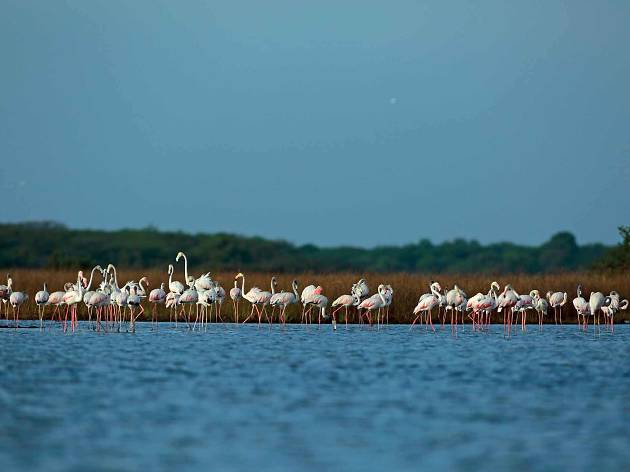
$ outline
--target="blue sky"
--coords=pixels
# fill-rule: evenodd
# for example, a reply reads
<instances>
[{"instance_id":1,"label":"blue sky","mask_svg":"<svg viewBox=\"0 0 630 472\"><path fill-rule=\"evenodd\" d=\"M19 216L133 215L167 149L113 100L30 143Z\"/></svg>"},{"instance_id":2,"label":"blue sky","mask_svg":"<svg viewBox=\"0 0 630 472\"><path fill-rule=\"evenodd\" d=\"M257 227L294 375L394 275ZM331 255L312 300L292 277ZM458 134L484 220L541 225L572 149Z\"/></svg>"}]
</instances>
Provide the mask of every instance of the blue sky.
<instances>
[{"instance_id":1,"label":"blue sky","mask_svg":"<svg viewBox=\"0 0 630 472\"><path fill-rule=\"evenodd\" d=\"M538 244L560 229L574 232L580 242L617 242L616 226L629 223L630 141L630 3L573 1L507 2L375 2L101 1L47 2L3 0L0 4L0 157L1 221L53 219L75 227L111 228L152 226L189 231L224 231L286 239L297 243L373 245L407 243L426 237L437 242L457 237Z\"/></svg>"}]
</instances>

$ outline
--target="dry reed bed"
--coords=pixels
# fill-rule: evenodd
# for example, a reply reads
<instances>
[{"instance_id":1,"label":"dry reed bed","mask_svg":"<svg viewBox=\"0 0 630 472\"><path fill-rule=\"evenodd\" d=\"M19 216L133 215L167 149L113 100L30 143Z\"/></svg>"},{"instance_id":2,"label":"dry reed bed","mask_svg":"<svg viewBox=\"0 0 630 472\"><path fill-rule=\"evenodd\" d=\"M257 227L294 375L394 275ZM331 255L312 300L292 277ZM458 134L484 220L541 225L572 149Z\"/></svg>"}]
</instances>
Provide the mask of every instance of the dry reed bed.
<instances>
[{"instance_id":1,"label":"dry reed bed","mask_svg":"<svg viewBox=\"0 0 630 472\"><path fill-rule=\"evenodd\" d=\"M520 293L528 293L532 289L539 289L543 294L548 290L569 292L568 308L565 312L567 321L576 321L571 301L575 296L577 283L583 284L586 298L591 291L601 291L606 294L615 289L625 298L630 297L630 276L626 274L592 273L571 273L536 275L507 275L453 274L435 275L396 273L378 273L370 274L342 273L316 274L307 272L299 274L246 273L246 291L254 285L269 291L271 275L277 275L279 284L278 290L290 291L293 278L300 282L300 289L309 284L321 285L330 302L340 295L349 292L352 284L362 277L367 278L372 294L380 283L391 284L394 290L394 299L390 312L390 322L410 323L412 311L420 295L428 291L430 280L437 280L445 287L451 287L456 283L471 296L478 292L486 293L492 281L497 280L501 286L509 283ZM76 281L76 271L68 270L24 269L0 270L0 275L10 271L14 281L14 290L25 291L29 294L29 303L21 317L37 318L33 300L36 292L41 289L44 282L48 283L49 292L62 289L64 282ZM118 269L118 282L121 287L128 279L137 281L143 276L147 276L151 284L149 289L156 288L163 281L168 292L168 278L166 271L125 269ZM227 293L233 285L235 273L212 273L214 279L220 281ZM232 304L228 297L223 310L224 318L232 319ZM286 311L291 314L291 321L299 320L300 307L294 306ZM183 264L176 267L175 280L184 281ZM630 313L622 312L616 317L617 321L630 319ZM160 307L160 318L169 320L166 308ZM241 313L249 310L249 304L244 300L240 307ZM101 280L100 275L96 272L93 287L97 287ZM203 271L195 268L191 273L198 275ZM546 322L553 321L552 311ZM0 283L5 283L3 274Z\"/></svg>"}]
</instances>

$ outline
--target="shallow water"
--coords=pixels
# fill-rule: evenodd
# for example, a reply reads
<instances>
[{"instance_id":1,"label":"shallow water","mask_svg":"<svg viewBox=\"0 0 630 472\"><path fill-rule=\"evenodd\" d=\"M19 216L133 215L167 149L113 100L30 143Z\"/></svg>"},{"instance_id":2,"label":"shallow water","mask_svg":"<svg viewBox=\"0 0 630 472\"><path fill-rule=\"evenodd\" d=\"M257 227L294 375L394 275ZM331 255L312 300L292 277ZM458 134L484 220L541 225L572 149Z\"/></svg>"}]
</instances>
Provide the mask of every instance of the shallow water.
<instances>
[{"instance_id":1,"label":"shallow water","mask_svg":"<svg viewBox=\"0 0 630 472\"><path fill-rule=\"evenodd\" d=\"M139 323L137 333L94 333L84 324L76 335L65 335L56 328L42 332L37 329L0 329L0 470L86 471L91 470L313 470L366 471L436 469L627 470L630 466L630 326L617 326L613 335L604 330L581 335L575 325L529 327L527 334L503 338L501 326L493 326L490 333L471 333L470 326L453 338L449 328L435 335L403 326L391 326L379 331L352 326L332 332L330 325L277 327L213 325L201 333L162 324L156 334L147 323Z\"/></svg>"}]
</instances>

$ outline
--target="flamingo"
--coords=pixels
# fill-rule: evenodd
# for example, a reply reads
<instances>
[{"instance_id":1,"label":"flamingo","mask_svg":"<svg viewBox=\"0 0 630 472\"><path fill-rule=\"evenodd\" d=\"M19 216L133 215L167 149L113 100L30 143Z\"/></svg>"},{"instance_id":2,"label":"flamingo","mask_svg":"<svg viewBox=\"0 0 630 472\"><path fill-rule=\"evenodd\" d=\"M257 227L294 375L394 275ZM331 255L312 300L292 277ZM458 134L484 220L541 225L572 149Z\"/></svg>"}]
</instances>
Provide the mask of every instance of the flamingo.
<instances>
[{"instance_id":1,"label":"flamingo","mask_svg":"<svg viewBox=\"0 0 630 472\"><path fill-rule=\"evenodd\" d=\"M549 303L545 298L540 297L540 294L538 290L533 290L529 293L533 300L533 306L536 311L538 316L539 326L542 331L543 321L544 317L547 315Z\"/></svg>"},{"instance_id":2,"label":"flamingo","mask_svg":"<svg viewBox=\"0 0 630 472\"><path fill-rule=\"evenodd\" d=\"M618 293L612 292L606 299L602 310L605 314L608 321L609 318L611 327L611 332L614 332L614 314L621 310L625 310L629 307L629 302L626 298L620 302Z\"/></svg>"},{"instance_id":3,"label":"flamingo","mask_svg":"<svg viewBox=\"0 0 630 472\"><path fill-rule=\"evenodd\" d=\"M371 324L371 313L373 310L377 310L381 308L386 305L385 292L385 285L381 284L377 288L377 293L366 299L361 302L358 307L359 310L363 309L367 311L367 317L370 324Z\"/></svg>"},{"instance_id":4,"label":"flamingo","mask_svg":"<svg viewBox=\"0 0 630 472\"><path fill-rule=\"evenodd\" d=\"M490 289L486 296L479 301L477 307L480 313L485 315L484 325L490 326L491 316L492 312L497 308L497 293L500 289L500 285L494 280L491 284Z\"/></svg>"},{"instance_id":5,"label":"flamingo","mask_svg":"<svg viewBox=\"0 0 630 472\"><path fill-rule=\"evenodd\" d=\"M546 297L549 302L549 304L554 310L554 316L555 324L558 324L557 316L559 311L559 316L560 324L562 324L562 308L567 302L567 292L553 292L549 291L546 293Z\"/></svg>"},{"instance_id":6,"label":"flamingo","mask_svg":"<svg viewBox=\"0 0 630 472\"><path fill-rule=\"evenodd\" d=\"M215 287L215 283L210 276L210 271L195 280L195 288L199 291L209 290Z\"/></svg>"},{"instance_id":7,"label":"flamingo","mask_svg":"<svg viewBox=\"0 0 630 472\"><path fill-rule=\"evenodd\" d=\"M93 295L97 292L88 289L83 296L83 302L87 308L88 320L91 324L92 310L95 306L90 303ZM100 291L106 290L107 286L106 279L106 271L102 269L100 271L103 281L101 282Z\"/></svg>"},{"instance_id":8,"label":"flamingo","mask_svg":"<svg viewBox=\"0 0 630 472\"><path fill-rule=\"evenodd\" d=\"M212 304L216 303L216 298L217 294L214 288L213 289L201 291L198 292L198 298L197 305L201 307L200 314L201 314L201 318L200 325L205 329L207 322L207 310L209 306L211 308ZM193 326L193 330L195 329L197 322L197 318Z\"/></svg>"},{"instance_id":9,"label":"flamingo","mask_svg":"<svg viewBox=\"0 0 630 472\"><path fill-rule=\"evenodd\" d=\"M169 292L166 297L165 303L165 307L170 310L169 322L172 322L173 315L173 311L174 312L176 327L177 325L177 309L179 305L180 294L173 292Z\"/></svg>"},{"instance_id":10,"label":"flamingo","mask_svg":"<svg viewBox=\"0 0 630 472\"><path fill-rule=\"evenodd\" d=\"M597 316L597 323L599 326L599 320L600 312L603 306L606 297L600 292L592 292L589 299L590 314L594 316L594 325L595 323L595 316Z\"/></svg>"},{"instance_id":11,"label":"flamingo","mask_svg":"<svg viewBox=\"0 0 630 472\"><path fill-rule=\"evenodd\" d=\"M96 329L100 331L102 315L103 310L111 308L112 301L111 296L105 283L104 286L98 290L93 293L88 301L89 310L96 308L97 313L96 320Z\"/></svg>"},{"instance_id":12,"label":"flamingo","mask_svg":"<svg viewBox=\"0 0 630 472\"><path fill-rule=\"evenodd\" d=\"M127 303L130 309L130 321L129 326L130 332L135 333L135 323L138 318L143 315L144 311L144 307L142 305L142 298L138 292L138 287L133 284L130 288L130 292L127 299ZM134 309L139 306L140 310L136 316L134 313Z\"/></svg>"},{"instance_id":13,"label":"flamingo","mask_svg":"<svg viewBox=\"0 0 630 472\"><path fill-rule=\"evenodd\" d=\"M47 285L48 284L44 283L43 290L37 292L34 299L36 304L38 308L38 312L40 323L40 329L43 328L43 320L45 307L48 303L49 297L49 293L47 289Z\"/></svg>"},{"instance_id":14,"label":"flamingo","mask_svg":"<svg viewBox=\"0 0 630 472\"><path fill-rule=\"evenodd\" d=\"M318 325L322 324L321 323L321 318L327 319L326 312L326 308L328 304L328 298L321 293L317 293L312 296L310 304L315 307L319 308L318 319ZM333 318L333 330L336 330L336 322Z\"/></svg>"},{"instance_id":15,"label":"flamingo","mask_svg":"<svg viewBox=\"0 0 630 472\"><path fill-rule=\"evenodd\" d=\"M269 303L275 310L275 306L276 307L280 308L279 320L284 324L286 323L286 319L285 314L286 310L289 305L294 304L299 300L299 296L297 291L298 287L298 281L293 279L292 284L292 292L283 292L274 294L271 298Z\"/></svg>"},{"instance_id":16,"label":"flamingo","mask_svg":"<svg viewBox=\"0 0 630 472\"><path fill-rule=\"evenodd\" d=\"M436 332L432 322L432 309L439 304L441 296L440 292L442 289L438 282L431 281L430 286L430 293L426 293L420 296L417 306L414 308L413 313L416 317L412 323L410 330L412 329L418 319L422 317L423 313L427 318L427 325L430 324L433 331Z\"/></svg>"},{"instance_id":17,"label":"flamingo","mask_svg":"<svg viewBox=\"0 0 630 472\"><path fill-rule=\"evenodd\" d=\"M83 297L84 288L80 274L77 281L77 289L70 290L64 294L63 299L65 305L66 303L66 314L64 318L64 333L67 328L67 316L68 310L70 310L71 318L71 328L73 333L74 333L77 322L76 312L77 308L77 304L81 302Z\"/></svg>"},{"instance_id":18,"label":"flamingo","mask_svg":"<svg viewBox=\"0 0 630 472\"><path fill-rule=\"evenodd\" d=\"M583 316L585 322L585 315L589 313L590 307L588 303L582 296L582 286L578 285L576 290L577 294L576 298L574 298L572 302L576 311L577 315L578 323L578 327L581 325L580 316Z\"/></svg>"},{"instance_id":19,"label":"flamingo","mask_svg":"<svg viewBox=\"0 0 630 472\"><path fill-rule=\"evenodd\" d=\"M351 292L351 295L354 295L359 301L359 303L365 299L369 294L369 288L365 279L361 278L357 283L353 284Z\"/></svg>"},{"instance_id":20,"label":"flamingo","mask_svg":"<svg viewBox=\"0 0 630 472\"><path fill-rule=\"evenodd\" d=\"M170 292L175 293L180 295L184 292L185 288L183 284L181 282L177 281L173 281L172 278L174 270L173 264L169 264L168 268L169 282L168 286Z\"/></svg>"},{"instance_id":21,"label":"flamingo","mask_svg":"<svg viewBox=\"0 0 630 472\"><path fill-rule=\"evenodd\" d=\"M189 305L189 308L187 318L187 322L190 329L190 321L192 306L197 304L199 296L199 292L194 288L194 279L189 282L189 289L185 290L181 295L179 299L179 304L184 305ZM182 314L186 313L185 312L185 307L182 307ZM196 308L198 318L198 310L199 306L197 305Z\"/></svg>"},{"instance_id":22,"label":"flamingo","mask_svg":"<svg viewBox=\"0 0 630 472\"><path fill-rule=\"evenodd\" d=\"M513 308L517 303L519 299L519 295L515 291L510 284L509 284L504 287L504 289L497 299L497 304L499 312L503 311L504 315L504 335L506 332L511 335L511 329L513 312Z\"/></svg>"},{"instance_id":23,"label":"flamingo","mask_svg":"<svg viewBox=\"0 0 630 472\"><path fill-rule=\"evenodd\" d=\"M272 319L270 319L266 311L266 307L269 303L271 298L275 293L275 288L277 284L277 280L275 276L273 276L270 283L271 291L263 291L255 287L250 290L250 293L256 289L254 302L252 308L252 312L248 318L244 322L244 323L253 315L253 310L255 307L258 314L258 323L261 324L262 314L264 313L268 321L272 324ZM262 311L260 310L259 305L263 306L262 307ZM247 299L249 294L244 297Z\"/></svg>"},{"instance_id":24,"label":"flamingo","mask_svg":"<svg viewBox=\"0 0 630 472\"><path fill-rule=\"evenodd\" d=\"M522 331L526 331L526 311L529 309L534 309L534 304L533 299L531 295L519 295L518 302L514 305L513 310L519 312L521 315L521 325Z\"/></svg>"},{"instance_id":25,"label":"flamingo","mask_svg":"<svg viewBox=\"0 0 630 472\"><path fill-rule=\"evenodd\" d=\"M61 323L61 316L60 309L64 302L63 298L66 292L67 291L55 291L49 295L48 304L55 307L51 316L51 322L54 320L56 312L59 316L59 320Z\"/></svg>"},{"instance_id":26,"label":"flamingo","mask_svg":"<svg viewBox=\"0 0 630 472\"><path fill-rule=\"evenodd\" d=\"M15 292L15 291L10 294L9 301L10 305L11 305L14 317L15 327L19 327L19 319L20 309L23 304L28 300L28 294L24 292Z\"/></svg>"},{"instance_id":27,"label":"flamingo","mask_svg":"<svg viewBox=\"0 0 630 472\"><path fill-rule=\"evenodd\" d=\"M230 290L229 294L231 299L233 303L234 313L234 322L238 324L239 312L239 304L242 298L242 292L238 285L238 281L236 277L234 280L234 287Z\"/></svg>"},{"instance_id":28,"label":"flamingo","mask_svg":"<svg viewBox=\"0 0 630 472\"><path fill-rule=\"evenodd\" d=\"M166 300L166 293L164 289L164 283L162 282L159 288L154 289L150 291L149 298L149 302L153 304L152 311L152 323L155 323L156 329L158 325L157 312L157 304L164 304Z\"/></svg>"},{"instance_id":29,"label":"flamingo","mask_svg":"<svg viewBox=\"0 0 630 472\"><path fill-rule=\"evenodd\" d=\"M83 275L82 271L79 271L76 286L72 289L66 292L63 296L63 301L66 306L66 313L64 319L64 332L66 329L68 310L70 310L71 318L71 326L73 334L78 325L77 308L77 304L83 301L83 296L85 291L89 291L93 281L95 271L103 271L99 264L92 269L89 281L87 283Z\"/></svg>"},{"instance_id":30,"label":"flamingo","mask_svg":"<svg viewBox=\"0 0 630 472\"><path fill-rule=\"evenodd\" d=\"M215 305L216 313L215 322L218 322L219 319L223 322L221 315L221 310L223 302L225 301L226 295L225 289L222 287L218 281L214 281L214 285L213 290L215 293Z\"/></svg>"},{"instance_id":31,"label":"flamingo","mask_svg":"<svg viewBox=\"0 0 630 472\"><path fill-rule=\"evenodd\" d=\"M198 291L208 290L214 287L211 278L210 280L209 272L203 275L198 279L193 276L188 274L188 264L187 257L184 252L180 251L176 257L176 262L178 262L180 258L184 258L185 279L187 284L194 283L194 288Z\"/></svg>"},{"instance_id":32,"label":"flamingo","mask_svg":"<svg viewBox=\"0 0 630 472\"><path fill-rule=\"evenodd\" d=\"M332 313L333 320L337 321L336 320L336 313L343 308L345 308L345 323L347 328L348 322L348 308L351 306L356 306L360 303L360 299L358 295L353 288L353 294L349 295L345 294L340 296L334 300L331 306L335 308Z\"/></svg>"},{"instance_id":33,"label":"flamingo","mask_svg":"<svg viewBox=\"0 0 630 472\"><path fill-rule=\"evenodd\" d=\"M7 285L0 285L0 301L1 299L5 308L5 316L8 321L8 304L10 296L12 292L12 286L13 282L10 274L7 274Z\"/></svg>"},{"instance_id":34,"label":"flamingo","mask_svg":"<svg viewBox=\"0 0 630 472\"><path fill-rule=\"evenodd\" d=\"M390 307L393 300L393 296L394 292L392 286L390 285L385 285L385 291L384 295L385 299L385 303L384 307L381 308L386 310L385 318L386 320L386 324L388 324L389 307ZM377 317L377 322L380 317L381 311L381 309L379 309ZM382 320L381 323L382 325Z\"/></svg>"},{"instance_id":35,"label":"flamingo","mask_svg":"<svg viewBox=\"0 0 630 472\"><path fill-rule=\"evenodd\" d=\"M309 285L303 289L300 298L300 300L303 305L302 318L302 322L309 322L310 318L311 307L308 305L312 305L312 302L315 296L321 294L323 290L321 286Z\"/></svg>"},{"instance_id":36,"label":"flamingo","mask_svg":"<svg viewBox=\"0 0 630 472\"><path fill-rule=\"evenodd\" d=\"M465 309L467 301L466 295L460 287L455 283L453 289L447 292L446 297L446 310L451 310L451 325L453 330L458 323L458 316L457 311L462 311L462 304ZM455 323L453 326L453 315L455 315ZM462 322L463 320L463 312L462 314Z\"/></svg>"},{"instance_id":37,"label":"flamingo","mask_svg":"<svg viewBox=\"0 0 630 472\"><path fill-rule=\"evenodd\" d=\"M150 285L148 278L144 275L139 281L136 287L137 289L137 295L141 297L142 298L146 298L147 294L146 289L143 285L143 282L146 283L147 287L151 286Z\"/></svg>"}]
</instances>

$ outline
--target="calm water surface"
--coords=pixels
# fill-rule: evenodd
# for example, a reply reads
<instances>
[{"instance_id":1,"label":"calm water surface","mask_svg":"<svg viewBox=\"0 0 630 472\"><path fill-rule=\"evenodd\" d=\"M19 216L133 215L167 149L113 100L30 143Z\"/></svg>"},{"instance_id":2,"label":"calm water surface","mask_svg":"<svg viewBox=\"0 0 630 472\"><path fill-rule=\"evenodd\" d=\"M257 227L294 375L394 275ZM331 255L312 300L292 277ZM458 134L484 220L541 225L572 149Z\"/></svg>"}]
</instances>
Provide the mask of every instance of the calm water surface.
<instances>
[{"instance_id":1,"label":"calm water surface","mask_svg":"<svg viewBox=\"0 0 630 472\"><path fill-rule=\"evenodd\" d=\"M580 334L575 326L545 326L543 333L531 326L526 334L504 339L501 326L493 326L489 334L471 333L469 326L455 338L448 329L433 335L396 325L379 331L352 326L349 330L299 326L273 327L214 325L201 334L162 324L157 332L141 322L137 333L93 333L84 324L76 335L65 335L56 328L42 332L37 329L0 329L0 471L179 470L307 470L372 471L434 469L629 470L630 461L630 326L618 326L614 332Z\"/></svg>"}]
</instances>

